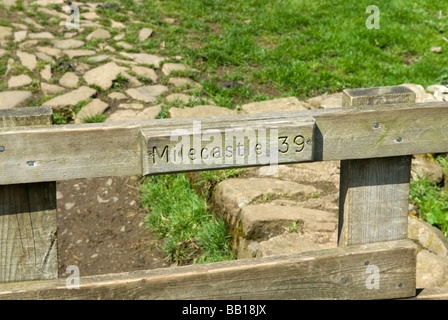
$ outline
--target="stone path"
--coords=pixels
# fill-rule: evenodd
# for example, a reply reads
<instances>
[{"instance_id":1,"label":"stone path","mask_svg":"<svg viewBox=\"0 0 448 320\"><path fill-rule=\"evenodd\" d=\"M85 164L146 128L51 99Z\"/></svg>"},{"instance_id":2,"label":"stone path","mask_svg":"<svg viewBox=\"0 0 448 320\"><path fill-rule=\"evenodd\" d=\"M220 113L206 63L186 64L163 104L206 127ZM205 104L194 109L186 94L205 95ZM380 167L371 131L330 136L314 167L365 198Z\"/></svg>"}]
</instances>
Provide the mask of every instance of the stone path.
<instances>
[{"instance_id":1,"label":"stone path","mask_svg":"<svg viewBox=\"0 0 448 320\"><path fill-rule=\"evenodd\" d=\"M50 23L44 26L18 10L11 13L11 26L0 26L0 57L7 67L5 74L1 76L0 109L5 109L33 105L41 101L43 105L52 106L56 112L73 108L81 103L85 105L70 120L74 123L82 123L86 118L104 114L107 122L154 119L164 112L168 112L168 117L177 118L299 110L318 108L341 108L342 93L318 96L304 101L291 97L244 104L240 111L220 107L198 95L202 85L188 77L177 76L186 72L201 72L185 64L180 57L161 56L142 52L132 52L133 44L125 41L125 24L111 20L113 32L101 24L101 17L97 10L97 4L72 2L82 8L81 29L66 29L65 22L67 16L63 1L51 0L24 1L25 6L30 3L38 4L40 13L48 16L49 21L60 21L59 24ZM234 237L233 247L239 258L257 257L275 254L335 247L337 239L337 218L339 186L339 162L281 165L277 171L268 175L264 169L247 169L245 178L227 179L216 186L212 204L224 214ZM417 242L421 249L417 257L418 287L448 285L448 240L439 232L422 221L409 217L409 236ZM426 88L416 84L402 84L416 92L417 102L434 101L448 101L448 88L441 85L433 85ZM427 175L436 181L443 181L443 173L440 167L419 157L413 157L413 177ZM138 33L139 42L150 41L155 31L149 28L141 28ZM51 9L48 4L57 4L61 10ZM15 2L2 0L7 7ZM91 32L85 33L86 27L93 28ZM167 23L174 23L173 19L167 18ZM178 108L187 105L194 107Z\"/></svg>"},{"instance_id":2,"label":"stone path","mask_svg":"<svg viewBox=\"0 0 448 320\"><path fill-rule=\"evenodd\" d=\"M131 52L134 46L125 40L126 25L112 20L113 32L99 22L102 17L97 11L97 3L71 2L81 9L80 29L68 29L64 23L69 15L65 12L66 4L59 0L41 1L24 1L24 8L29 4L39 4L37 11L48 16L49 25L42 25L21 11L13 10L8 18L11 22L11 26L0 26L0 58L4 59L8 66L6 74L0 79L3 83L3 91L0 95L0 109L37 105L53 106L55 112L71 109L83 102L84 107L74 116L67 120L73 123L82 123L84 118L102 114L107 116L106 122L124 121L136 119L140 120L155 119L166 105L184 105L189 102L193 105L197 105L195 95L201 87L199 83L187 77L175 77L180 71L200 72L182 62L182 57L161 56L142 52ZM138 33L139 42L150 41L154 30L143 26ZM202 110L203 114L211 115L216 112L216 107L209 110ZM10 50L10 43L15 43L17 50ZM6 7L13 5L15 1L7 1ZM59 24L52 24L52 19L58 18ZM59 10L48 5L58 5ZM213 101L207 101L208 105L214 105ZM88 103L95 99L95 104Z\"/></svg>"},{"instance_id":3,"label":"stone path","mask_svg":"<svg viewBox=\"0 0 448 320\"><path fill-rule=\"evenodd\" d=\"M204 104L203 97L196 97L201 84L187 77L177 77L176 72L200 72L182 62L182 57L161 56L142 52L132 52L132 44L125 41L125 25L113 21L114 34L100 23L101 14L97 13L97 4L71 2L81 8L81 22L80 29L68 29L65 23L68 15L65 11L66 5L62 0L24 1L24 7L28 4L38 4L40 13L47 15L49 20L58 18L60 22L43 26L20 11L13 11L10 18L11 26L0 26L0 58L7 60L8 70L2 78L4 95L7 99L0 98L0 109L23 106L42 103L59 109L72 107L85 100L99 99L106 108L95 109L89 102L84 108L91 109L80 113L78 117L102 112L107 115L107 121L120 121L129 119L133 109L136 119L143 120L158 117L155 107L161 111L177 102L182 106L187 104L196 108L174 108L168 112L168 117L184 117L233 114L238 111L217 107L212 100ZM240 113L298 110L314 108L332 108L340 106L341 92L312 98L307 101L300 101L293 97L277 99L272 101L244 104ZM448 100L448 87L434 84L426 89L416 84L405 84L417 93L417 101L437 101ZM138 41L151 41L154 30L143 26L138 33ZM128 108L129 103L139 103L143 108ZM16 43L17 50L8 50L10 42ZM58 10L47 6L51 4L59 5ZM69 119L74 122L82 124L82 119ZM14 1L3 2L7 7L12 5ZM96 46L92 49L91 40L95 40ZM86 27L93 31L86 32Z\"/></svg>"}]
</instances>

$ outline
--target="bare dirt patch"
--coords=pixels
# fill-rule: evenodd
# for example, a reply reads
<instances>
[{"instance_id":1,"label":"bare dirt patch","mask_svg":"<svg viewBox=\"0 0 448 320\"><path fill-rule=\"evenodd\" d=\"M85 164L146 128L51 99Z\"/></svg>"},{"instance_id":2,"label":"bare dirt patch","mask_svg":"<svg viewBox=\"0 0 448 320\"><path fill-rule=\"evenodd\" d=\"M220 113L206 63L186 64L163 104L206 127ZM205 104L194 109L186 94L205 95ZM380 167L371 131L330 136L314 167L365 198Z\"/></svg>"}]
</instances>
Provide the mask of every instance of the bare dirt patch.
<instances>
[{"instance_id":1,"label":"bare dirt patch","mask_svg":"<svg viewBox=\"0 0 448 320\"><path fill-rule=\"evenodd\" d=\"M146 229L144 221L148 211L142 207L140 200L140 193L138 189L139 181L138 177L112 177L108 178L82 179L70 180L57 183L58 227L58 245L59 277L67 277L66 268L70 265L78 266L81 276L93 275L151 269L166 267L171 265L164 260L164 255L160 252L159 247L160 242L151 231Z\"/></svg>"}]
</instances>

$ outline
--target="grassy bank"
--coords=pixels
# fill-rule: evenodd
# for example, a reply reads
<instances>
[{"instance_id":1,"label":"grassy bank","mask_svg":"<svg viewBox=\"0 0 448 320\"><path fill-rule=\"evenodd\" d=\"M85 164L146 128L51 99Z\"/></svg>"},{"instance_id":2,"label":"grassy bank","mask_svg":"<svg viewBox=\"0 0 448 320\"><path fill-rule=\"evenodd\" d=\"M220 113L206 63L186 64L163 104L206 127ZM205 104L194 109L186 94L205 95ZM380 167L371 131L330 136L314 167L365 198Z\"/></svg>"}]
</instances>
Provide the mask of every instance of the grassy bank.
<instances>
[{"instance_id":1,"label":"grassy bank","mask_svg":"<svg viewBox=\"0 0 448 320\"><path fill-rule=\"evenodd\" d=\"M349 2L341 0L323 1L302 0L298 1L224 0L220 1L190 0L182 1L166 0L135 5L132 1L121 1L129 10L133 10L141 21L145 21L157 31L150 43L139 44L135 40L135 51L171 55L182 55L186 63L203 72L196 79L204 86L200 94L218 105L234 109L243 103L284 96L295 96L301 99L349 88L397 85L404 83L417 83L425 87L435 83L446 84L448 80L448 44L441 37L448 37L448 10L442 4L427 0L410 2L398 0L392 1L365 1ZM422 212L425 220L447 232L448 197L442 186L431 185L427 179L411 182L410 202L416 203ZM168 215L181 210L166 206L151 218L150 224L168 239L166 249L174 260L183 255L174 244L195 241L193 236L183 236L183 227L168 235L163 227L169 219ZM159 184L163 184L163 192L168 193L166 203L170 205L190 192L188 184L181 175L175 178L161 177L152 179L155 194L161 194L162 190L157 190ZM366 20L370 14L365 11L369 5L377 5L380 10L380 29L366 29ZM184 214L189 225L198 225L195 210L200 210L205 217L203 200L193 201L191 196L187 196L194 210ZM110 11L105 13L117 20L126 21L126 17ZM233 80L237 85L229 89L221 86L222 81ZM134 37L137 29L128 27L128 37ZM442 53L431 52L431 47L442 46ZM152 199L154 211L158 212L157 199ZM217 231L222 245L223 229ZM165 18L173 18L174 22L167 23ZM442 163L445 158L439 157L438 161Z\"/></svg>"},{"instance_id":2,"label":"grassy bank","mask_svg":"<svg viewBox=\"0 0 448 320\"><path fill-rule=\"evenodd\" d=\"M192 262L199 263L212 262L233 259L233 254L229 247L227 232L225 222L208 209L205 197L197 194L184 174L172 174L144 178L141 188L142 196L142 203L150 212L147 217L147 226L155 232L164 242L162 249L168 260L179 264L183 264Z\"/></svg>"},{"instance_id":3,"label":"grassy bank","mask_svg":"<svg viewBox=\"0 0 448 320\"><path fill-rule=\"evenodd\" d=\"M363 1L349 2L341 0L326 1L298 0L281 1L239 0L206 1L192 0L181 1L169 0L165 1L149 1L139 6L130 1L120 2L137 14L138 18L156 28L158 35L148 44L140 44L143 51L159 53L163 41L163 52L170 55L183 55L188 63L210 75L204 83L204 90L220 105L231 107L246 99L263 99L273 95L292 95L303 98L327 92L334 92L348 88L393 85L409 82L417 83L426 86L440 81L444 82L448 77L448 57L444 52L448 45L441 37L447 34L448 10L443 4L427 0L413 1ZM380 29L366 29L366 20L370 14L365 11L369 5L377 5L380 10ZM230 91L221 88L216 84L223 79L240 81L243 85ZM435 46L442 46L442 54L433 53L430 49ZM172 25L165 22L164 17L174 18L176 22ZM119 19L120 15L110 11L106 13ZM130 34L136 31L129 29Z\"/></svg>"}]
</instances>

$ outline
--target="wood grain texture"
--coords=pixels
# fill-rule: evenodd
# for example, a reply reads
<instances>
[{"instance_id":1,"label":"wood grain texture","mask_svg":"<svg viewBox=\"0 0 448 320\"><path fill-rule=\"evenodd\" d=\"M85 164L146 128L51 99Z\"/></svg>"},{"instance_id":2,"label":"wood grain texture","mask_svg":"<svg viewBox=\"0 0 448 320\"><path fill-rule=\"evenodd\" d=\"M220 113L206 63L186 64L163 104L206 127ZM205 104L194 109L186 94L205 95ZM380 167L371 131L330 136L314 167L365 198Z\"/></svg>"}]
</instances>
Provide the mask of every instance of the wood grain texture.
<instances>
[{"instance_id":1,"label":"wood grain texture","mask_svg":"<svg viewBox=\"0 0 448 320\"><path fill-rule=\"evenodd\" d=\"M169 299L255 299L378 299L399 298L415 296L415 277L416 247L410 240L401 240L292 254L180 267L85 277L80 277L80 289L67 289L64 279L45 281L0 284L0 299ZM372 268L378 271L378 288L371 287Z\"/></svg>"},{"instance_id":2,"label":"wood grain texture","mask_svg":"<svg viewBox=\"0 0 448 320\"><path fill-rule=\"evenodd\" d=\"M52 279L57 277L58 264L57 259L57 246L56 233L57 229L56 214L56 182L39 182L41 183L22 184L0 185L0 282L4 282L45 279ZM6 113L4 109L0 116L0 124L8 127L37 125L44 126L51 125L52 121L51 109L45 108L23 108Z\"/></svg>"},{"instance_id":3,"label":"wood grain texture","mask_svg":"<svg viewBox=\"0 0 448 320\"><path fill-rule=\"evenodd\" d=\"M402 86L386 86L382 87L367 88L351 89L347 89L343 91L342 104L343 107L362 108L369 108L372 106L397 103L413 103L416 99L416 94L409 88Z\"/></svg>"},{"instance_id":4,"label":"wood grain texture","mask_svg":"<svg viewBox=\"0 0 448 320\"><path fill-rule=\"evenodd\" d=\"M295 120L301 121L312 116L316 122L314 144L314 161L374 158L426 153L448 152L448 102L432 102L413 104L394 104L389 107L381 106L374 110L335 109L331 110L312 110L288 112L200 118L194 119L164 119L128 122L55 126L44 128L14 128L0 129L0 147L5 147L4 152L0 152L0 184L7 184L64 180L68 179L134 175L143 173L142 166L141 129L159 131L191 127L193 121L201 121L204 128L245 126L263 121ZM35 161L35 166L28 166L28 161Z\"/></svg>"},{"instance_id":5,"label":"wood grain texture","mask_svg":"<svg viewBox=\"0 0 448 320\"><path fill-rule=\"evenodd\" d=\"M338 240L339 246L403 239L407 238L407 222L409 194L409 188L411 165L411 156L399 156L401 157L378 158L354 160L342 160L340 168L340 186L339 209ZM379 104L384 105L395 103L408 103L411 98L415 101L415 93L404 87L383 87L379 88L344 90L343 108L360 108L364 105L368 105L372 108ZM374 129L379 129L383 123L375 122L372 125ZM396 139L397 144L402 142L403 136Z\"/></svg>"},{"instance_id":6,"label":"wood grain texture","mask_svg":"<svg viewBox=\"0 0 448 320\"><path fill-rule=\"evenodd\" d=\"M406 298L406 300L448 300L448 286L444 286L446 287L434 287L420 290L417 290L417 295L414 297Z\"/></svg>"},{"instance_id":7,"label":"wood grain texture","mask_svg":"<svg viewBox=\"0 0 448 320\"><path fill-rule=\"evenodd\" d=\"M23 107L25 108L8 109L4 109L0 110L0 128L8 128L30 126L36 127L37 126L47 126L51 125L53 113L51 107Z\"/></svg>"},{"instance_id":8,"label":"wood grain texture","mask_svg":"<svg viewBox=\"0 0 448 320\"><path fill-rule=\"evenodd\" d=\"M409 156L341 161L340 176L339 232L338 246L402 239L407 238L407 221L409 194L410 168L411 162Z\"/></svg>"}]
</instances>

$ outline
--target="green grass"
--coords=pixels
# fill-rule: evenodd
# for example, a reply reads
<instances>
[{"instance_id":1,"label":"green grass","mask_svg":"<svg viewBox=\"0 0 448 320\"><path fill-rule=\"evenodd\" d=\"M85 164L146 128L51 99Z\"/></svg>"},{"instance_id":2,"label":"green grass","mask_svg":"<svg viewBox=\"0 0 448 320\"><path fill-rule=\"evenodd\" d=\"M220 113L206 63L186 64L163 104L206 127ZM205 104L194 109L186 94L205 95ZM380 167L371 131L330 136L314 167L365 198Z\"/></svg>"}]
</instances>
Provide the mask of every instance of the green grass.
<instances>
[{"instance_id":1,"label":"green grass","mask_svg":"<svg viewBox=\"0 0 448 320\"><path fill-rule=\"evenodd\" d=\"M440 38L447 35L448 19L446 9L441 3L425 0L411 3L403 0L387 1L363 1L349 2L341 0L323 1L302 0L272 1L251 0L213 1L188 0L184 1L167 0L162 2L137 4L126 1L121 3L128 9L134 11L138 19L156 26L156 33L163 34L162 38L154 37L152 43L165 42L167 55L182 54L188 64L217 77L209 80L204 87L205 91L227 107L233 107L241 101L247 101L260 94L285 96L290 95L304 98L327 92L334 92L348 88L396 85L408 82L418 83L424 86L448 79L448 57L444 54L436 54L429 51L432 46L442 46L445 51L447 44ZM368 15L365 10L372 3L380 8L380 29L366 29L365 24ZM231 80L238 77L245 84L242 88L229 92L215 88L218 80ZM176 25L168 25L162 22L162 16L173 17L178 21ZM135 40L135 30L130 28L129 40ZM158 45L143 50L156 53ZM439 9L445 12L440 20L437 16ZM111 16L117 13L107 12Z\"/></svg>"},{"instance_id":2,"label":"green grass","mask_svg":"<svg viewBox=\"0 0 448 320\"><path fill-rule=\"evenodd\" d=\"M448 193L446 190L442 190L437 186L431 184L428 178L425 178L418 181L411 181L410 194L410 200L417 205L417 207L421 212L425 221L432 225L437 227L448 236Z\"/></svg>"},{"instance_id":3,"label":"green grass","mask_svg":"<svg viewBox=\"0 0 448 320\"><path fill-rule=\"evenodd\" d=\"M24 11L23 9L25 8L22 5L22 12L23 10L27 16L31 17L39 24L43 26L47 26L49 25L50 17L44 13L40 11L34 10L28 10Z\"/></svg>"},{"instance_id":4,"label":"green grass","mask_svg":"<svg viewBox=\"0 0 448 320\"><path fill-rule=\"evenodd\" d=\"M135 46L132 51L159 54L169 56L182 55L187 64L204 72L204 95L212 98L218 105L233 108L245 101L262 100L278 96L296 96L303 99L320 94L336 92L348 88L394 85L411 82L426 86L437 82L448 83L448 55L432 53L429 48L441 45L443 50L448 50L448 44L441 39L448 36L448 11L442 4L427 0L412 2L402 0L384 1L363 1L350 2L339 0L326 1L300 0L271 1L253 0L206 0L167 1L137 3L129 0L108 2L122 6L120 10L99 9L99 13L104 17L127 23L125 40ZM365 23L370 14L365 12L367 7L373 4L380 8L380 29L367 30ZM153 28L155 32L150 41L139 43L137 36L138 30L143 26ZM219 88L218 83L224 80L240 80L244 85L230 90ZM172 25L163 22L164 17L176 18L176 23ZM165 42L165 50L161 52L160 45ZM123 14L131 10L135 16ZM135 18L139 23L128 23ZM444 13L438 18L439 9Z\"/></svg>"},{"instance_id":5,"label":"green grass","mask_svg":"<svg viewBox=\"0 0 448 320\"><path fill-rule=\"evenodd\" d=\"M25 7L24 9L23 1L19 0L17 0L13 6L14 9L20 11L24 11Z\"/></svg>"},{"instance_id":6,"label":"green grass","mask_svg":"<svg viewBox=\"0 0 448 320\"><path fill-rule=\"evenodd\" d=\"M205 199L197 195L190 185L184 174L172 174L144 178L141 188L143 205L150 211L146 221L149 228L155 231L158 236L164 240L162 249L167 256L167 260L180 264L192 261L199 263L212 262L233 259L233 255L229 247L225 222L206 210L207 206Z\"/></svg>"},{"instance_id":7,"label":"green grass","mask_svg":"<svg viewBox=\"0 0 448 320\"><path fill-rule=\"evenodd\" d=\"M93 100L92 98L87 98L89 99L83 100L79 102L75 105L72 108L76 115L84 106L85 106Z\"/></svg>"},{"instance_id":8,"label":"green grass","mask_svg":"<svg viewBox=\"0 0 448 320\"><path fill-rule=\"evenodd\" d=\"M120 74L118 74L116 78L113 82L113 84L112 88L115 89L119 88L126 84L129 80L128 78Z\"/></svg>"},{"instance_id":9,"label":"green grass","mask_svg":"<svg viewBox=\"0 0 448 320\"><path fill-rule=\"evenodd\" d=\"M149 85L153 84L153 81L149 78L145 76L141 75L137 75L136 77L138 81L139 81L145 85Z\"/></svg>"},{"instance_id":10,"label":"green grass","mask_svg":"<svg viewBox=\"0 0 448 320\"><path fill-rule=\"evenodd\" d=\"M448 154L440 154L435 157L436 162L440 165L441 165L444 175L446 180L444 181L448 181L448 179L446 179L447 176L448 178ZM445 188L448 189L448 185L445 185Z\"/></svg>"},{"instance_id":11,"label":"green grass","mask_svg":"<svg viewBox=\"0 0 448 320\"><path fill-rule=\"evenodd\" d=\"M8 63L7 65L8 60L11 56L8 54L7 54L0 58L0 76L4 77L4 75L6 74L8 67Z\"/></svg>"},{"instance_id":12,"label":"green grass","mask_svg":"<svg viewBox=\"0 0 448 320\"><path fill-rule=\"evenodd\" d=\"M65 114L61 113L54 113L53 116L53 123L56 125L68 124L69 121L67 116Z\"/></svg>"},{"instance_id":13,"label":"green grass","mask_svg":"<svg viewBox=\"0 0 448 320\"><path fill-rule=\"evenodd\" d=\"M126 24L124 41L134 45L130 52L144 52L168 56L183 55L183 62L201 71L199 79L203 84L202 95L224 107L235 108L245 102L262 100L283 96L296 96L301 99L349 88L394 85L405 83L417 83L425 86L439 82L445 85L448 81L448 56L444 53L448 48L442 37L448 37L448 13L443 4L427 0L412 2L402 0L349 2L341 0L324 1L302 0L269 1L255 0L186 0L181 2L176 0L137 3L130 0L105 2L118 5L121 9L98 9L102 21L116 20ZM370 14L365 12L367 7L373 4L380 8L380 29L367 30L365 23ZM154 34L150 40L140 43L137 34L141 27L154 28ZM231 89L219 88L219 81L236 80L242 82L241 86ZM430 51L432 46L442 46L443 54L437 54ZM177 23L169 24L163 20L167 17L174 18ZM97 45L96 41L90 41L85 45L94 49ZM166 49L160 49L163 42ZM439 19L439 9L443 14Z\"/></svg>"},{"instance_id":14,"label":"green grass","mask_svg":"<svg viewBox=\"0 0 448 320\"><path fill-rule=\"evenodd\" d=\"M245 171L241 168L237 168L235 169L213 170L200 172L199 176L195 179L193 187L198 190L201 196L207 199L211 197L213 190L218 183L224 180L231 178L235 178L239 177L243 175Z\"/></svg>"},{"instance_id":15,"label":"green grass","mask_svg":"<svg viewBox=\"0 0 448 320\"><path fill-rule=\"evenodd\" d=\"M63 108L53 113L53 122L55 125L68 124L72 123L75 119L76 114L85 106L92 101L92 97L79 102L75 105L70 107ZM103 122L107 116L98 115L97 116L89 117L82 120L86 123ZM49 96L45 96L35 105L38 106L45 105L45 101L47 101L53 97Z\"/></svg>"},{"instance_id":16,"label":"green grass","mask_svg":"<svg viewBox=\"0 0 448 320\"><path fill-rule=\"evenodd\" d=\"M86 41L86 43L84 47L89 50L95 50L97 49L99 44L103 42L104 42L104 40L100 38L93 38L93 39ZM85 40L84 39L80 37L81 40Z\"/></svg>"},{"instance_id":17,"label":"green grass","mask_svg":"<svg viewBox=\"0 0 448 320\"><path fill-rule=\"evenodd\" d=\"M422 214L425 221L441 230L448 237L448 186L441 187L430 182L429 178L424 178L416 181L411 181L410 186L410 202L415 204ZM442 167L446 176L448 173L448 160L447 155L441 155L436 158L436 160Z\"/></svg>"},{"instance_id":18,"label":"green grass","mask_svg":"<svg viewBox=\"0 0 448 320\"><path fill-rule=\"evenodd\" d=\"M103 114L99 114L92 116L83 118L82 121L84 123L101 123L105 121L107 117L107 115Z\"/></svg>"}]
</instances>

